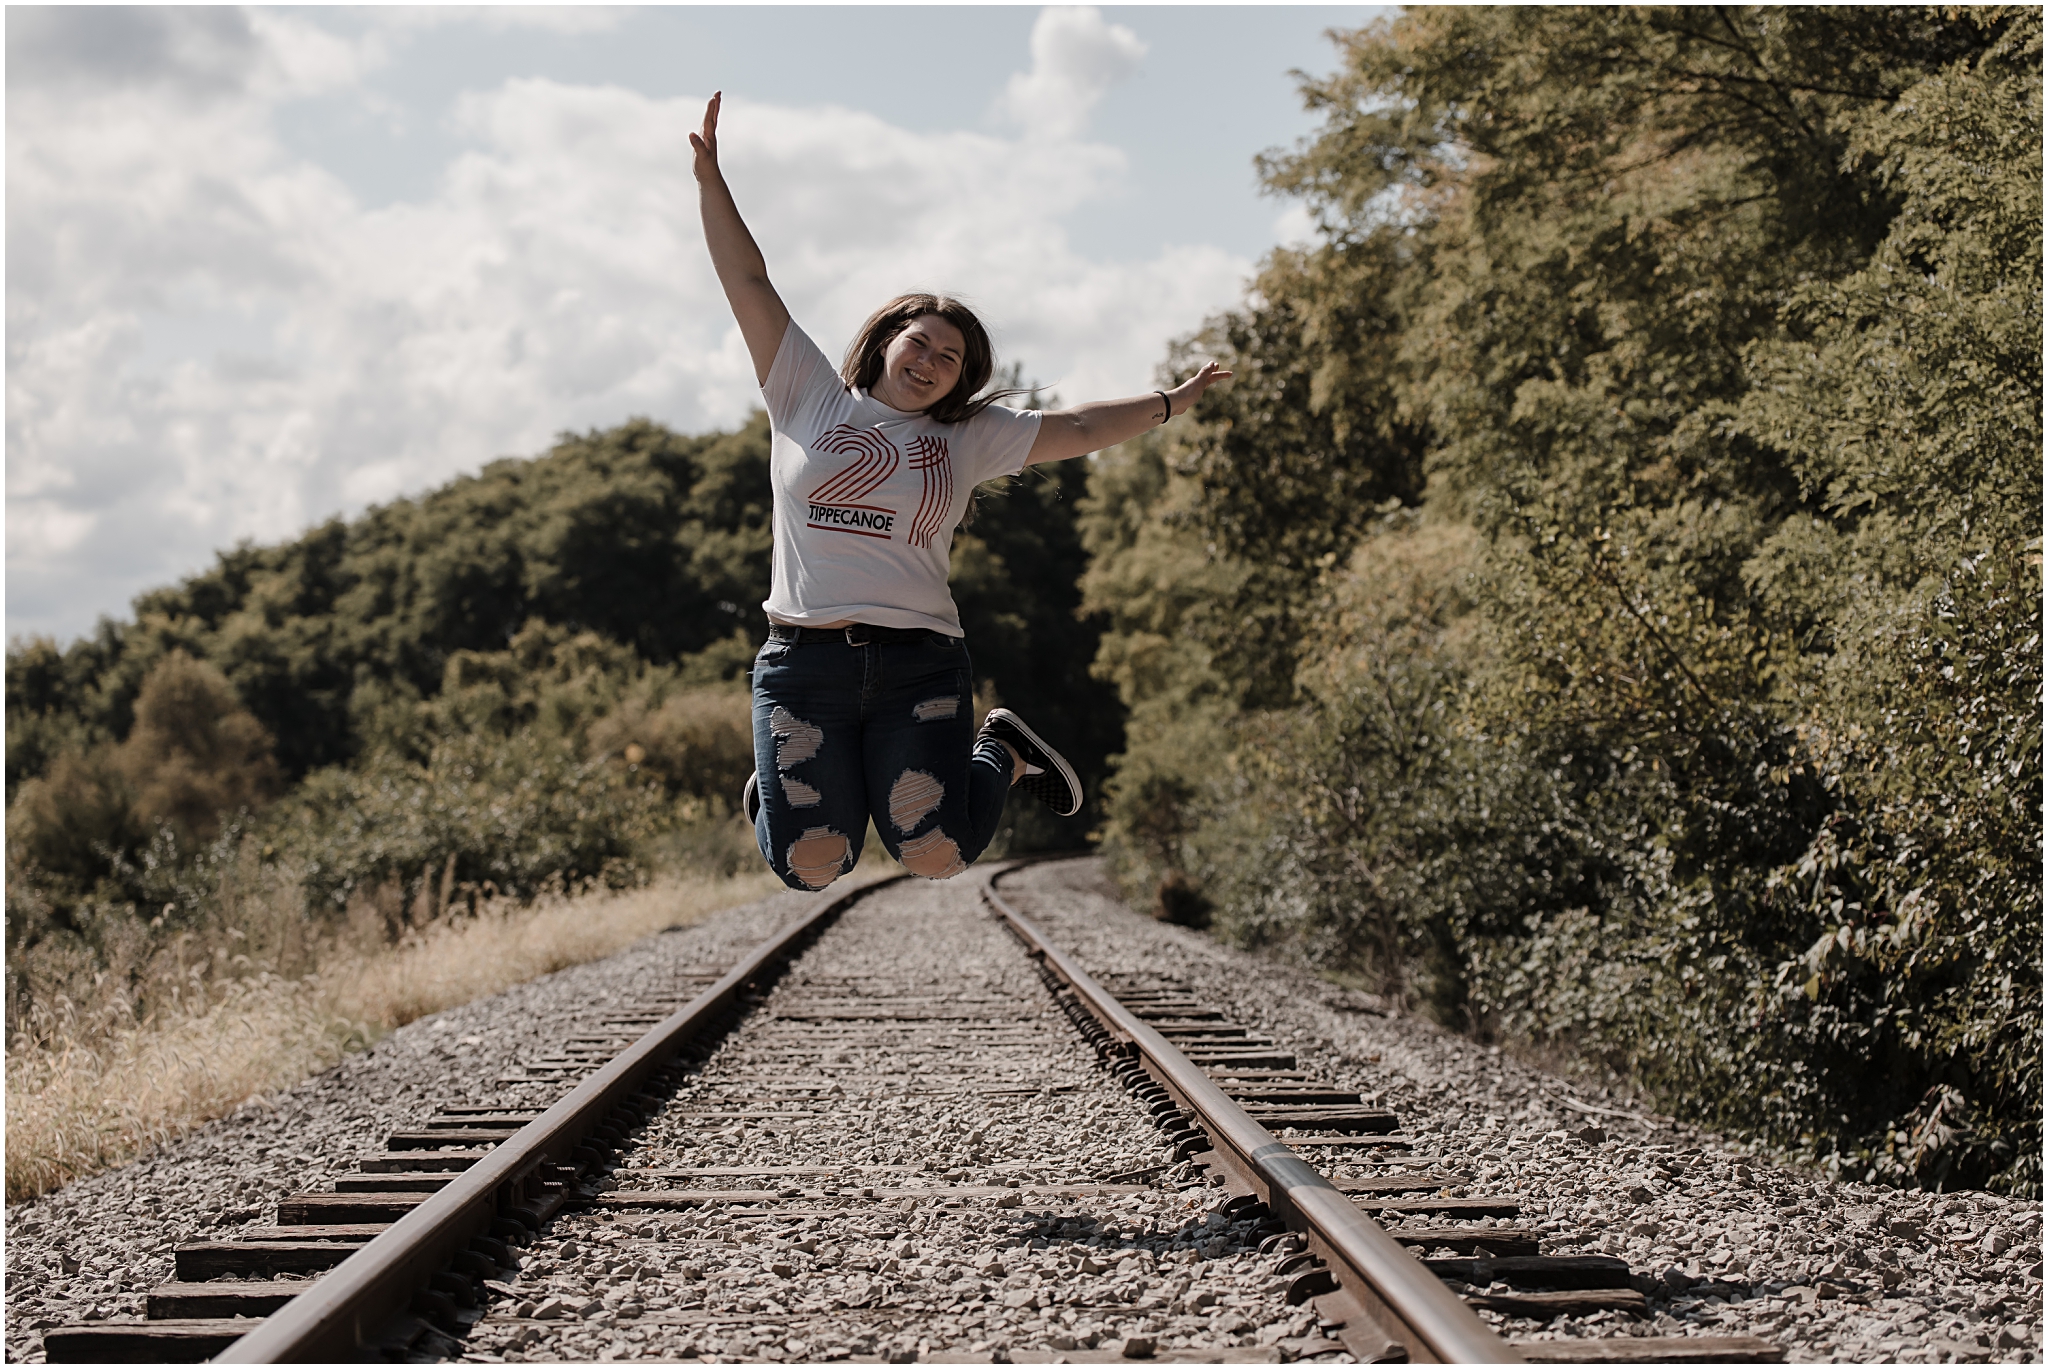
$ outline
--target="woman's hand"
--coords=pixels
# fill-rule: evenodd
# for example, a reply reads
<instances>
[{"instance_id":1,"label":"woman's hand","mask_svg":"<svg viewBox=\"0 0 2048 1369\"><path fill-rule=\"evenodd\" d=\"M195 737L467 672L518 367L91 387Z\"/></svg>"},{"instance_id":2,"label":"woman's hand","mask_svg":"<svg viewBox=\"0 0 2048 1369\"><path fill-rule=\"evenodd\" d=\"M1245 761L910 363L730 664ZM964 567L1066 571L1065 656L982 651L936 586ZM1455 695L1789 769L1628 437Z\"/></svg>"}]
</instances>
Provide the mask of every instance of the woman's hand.
<instances>
[{"instance_id":1,"label":"woman's hand","mask_svg":"<svg viewBox=\"0 0 2048 1369\"><path fill-rule=\"evenodd\" d=\"M1219 362L1209 361L1202 366L1195 375L1167 392L1173 415L1178 415L1192 408L1208 388L1219 381L1232 378L1233 373L1223 369Z\"/></svg>"},{"instance_id":2,"label":"woman's hand","mask_svg":"<svg viewBox=\"0 0 2048 1369\"><path fill-rule=\"evenodd\" d=\"M699 182L720 176L717 155L717 122L723 92L716 92L707 105L701 130L688 136L695 154L693 172Z\"/></svg>"},{"instance_id":3,"label":"woman's hand","mask_svg":"<svg viewBox=\"0 0 2048 1369\"><path fill-rule=\"evenodd\" d=\"M1233 376L1214 361L1204 364L1195 375L1169 391L1149 393L1140 397L1096 402L1041 415L1039 431L1026 460L1026 465L1061 460L1098 451L1136 436L1191 408L1211 385ZM1161 415L1161 393L1167 396L1168 414Z\"/></svg>"}]
</instances>

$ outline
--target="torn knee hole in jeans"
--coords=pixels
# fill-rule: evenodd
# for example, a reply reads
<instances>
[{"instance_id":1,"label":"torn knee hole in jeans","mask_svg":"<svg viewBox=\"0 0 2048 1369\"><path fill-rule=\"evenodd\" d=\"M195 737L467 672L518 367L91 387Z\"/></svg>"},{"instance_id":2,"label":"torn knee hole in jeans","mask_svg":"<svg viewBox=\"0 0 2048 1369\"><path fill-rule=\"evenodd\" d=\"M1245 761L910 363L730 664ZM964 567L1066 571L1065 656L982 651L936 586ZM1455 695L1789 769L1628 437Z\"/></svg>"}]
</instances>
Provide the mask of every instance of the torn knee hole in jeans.
<instances>
[{"instance_id":1,"label":"torn knee hole in jeans","mask_svg":"<svg viewBox=\"0 0 2048 1369\"><path fill-rule=\"evenodd\" d=\"M908 833L923 819L938 808L944 797L944 785L931 774L916 770L905 770L892 787L889 796L889 818L899 832Z\"/></svg>"},{"instance_id":2,"label":"torn knee hole in jeans","mask_svg":"<svg viewBox=\"0 0 2048 1369\"><path fill-rule=\"evenodd\" d=\"M966 869L965 861L961 861L957 844L940 829L935 828L922 836L902 844L900 854L901 863L913 873L932 880L948 878Z\"/></svg>"},{"instance_id":3,"label":"torn knee hole in jeans","mask_svg":"<svg viewBox=\"0 0 2048 1369\"><path fill-rule=\"evenodd\" d=\"M914 720L922 722L955 718L958 714L960 705L960 697L956 695L930 699L915 705L912 711Z\"/></svg>"},{"instance_id":4,"label":"torn knee hole in jeans","mask_svg":"<svg viewBox=\"0 0 2048 1369\"><path fill-rule=\"evenodd\" d=\"M809 888L820 889L831 883L843 871L850 846L845 836L827 827L821 826L805 830L789 847L787 861L790 871Z\"/></svg>"},{"instance_id":5,"label":"torn knee hole in jeans","mask_svg":"<svg viewBox=\"0 0 2048 1369\"><path fill-rule=\"evenodd\" d=\"M796 717L785 707L778 705L772 710L770 718L770 732L776 739L776 766L784 770L815 757L822 746L823 732L819 726Z\"/></svg>"}]
</instances>

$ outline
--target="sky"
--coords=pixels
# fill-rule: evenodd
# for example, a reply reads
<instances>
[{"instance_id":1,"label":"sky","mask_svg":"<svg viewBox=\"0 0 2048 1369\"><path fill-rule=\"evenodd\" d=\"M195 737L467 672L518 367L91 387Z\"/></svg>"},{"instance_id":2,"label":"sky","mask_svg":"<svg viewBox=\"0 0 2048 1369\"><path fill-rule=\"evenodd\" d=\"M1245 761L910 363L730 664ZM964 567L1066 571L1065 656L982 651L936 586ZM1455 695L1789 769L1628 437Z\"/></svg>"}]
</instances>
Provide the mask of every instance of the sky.
<instances>
[{"instance_id":1,"label":"sky","mask_svg":"<svg viewBox=\"0 0 2048 1369\"><path fill-rule=\"evenodd\" d=\"M908 289L947 289L980 308L1000 353L1068 402L1146 391L1171 341L1237 301L1262 255L1311 231L1299 206L1260 195L1253 158L1314 131L1290 71L1329 72L1337 58L1325 30L1358 28L1385 11L1364 6L144 9L7 8L6 632L70 640L239 541L278 542L334 515L430 489L499 457L542 453L556 436L647 416L688 433L739 423L759 401L746 355L702 248L687 139L713 89L725 91L720 160L792 314L832 356L880 301Z\"/></svg>"}]
</instances>

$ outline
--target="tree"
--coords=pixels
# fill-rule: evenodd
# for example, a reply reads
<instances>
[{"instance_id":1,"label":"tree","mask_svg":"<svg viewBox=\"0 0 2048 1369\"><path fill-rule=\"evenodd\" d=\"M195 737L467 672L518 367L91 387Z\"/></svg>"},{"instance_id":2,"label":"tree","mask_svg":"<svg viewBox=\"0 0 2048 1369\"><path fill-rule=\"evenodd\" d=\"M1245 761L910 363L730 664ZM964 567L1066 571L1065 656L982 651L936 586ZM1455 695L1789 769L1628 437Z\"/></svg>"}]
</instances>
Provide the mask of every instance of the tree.
<instances>
[{"instance_id":1,"label":"tree","mask_svg":"<svg viewBox=\"0 0 2048 1369\"><path fill-rule=\"evenodd\" d=\"M47 774L26 781L9 810L10 857L75 896L92 891L162 830L189 851L217 837L225 817L264 806L281 788L269 737L219 670L175 650L145 676L135 706L136 723L125 741L60 752Z\"/></svg>"},{"instance_id":2,"label":"tree","mask_svg":"<svg viewBox=\"0 0 2048 1369\"><path fill-rule=\"evenodd\" d=\"M280 786L270 735L243 705L224 675L217 669L174 650L146 678L137 699L134 728L116 752L116 762L132 793L135 818L150 829L169 823L187 843L202 843L216 835L223 815L258 807L276 796Z\"/></svg>"},{"instance_id":3,"label":"tree","mask_svg":"<svg viewBox=\"0 0 2048 1369\"><path fill-rule=\"evenodd\" d=\"M1161 701L1199 688L1234 704L1148 751L1111 836L1205 888L1225 929L1340 964L1385 960L1459 1024L1560 1042L1637 1079L1682 1112L1872 1176L2037 1186L2039 1123L2039 1013L2039 13L2025 9L1420 9L1341 38L1342 69L1303 87L1323 131L1264 164L1269 187L1304 198L1322 226L1317 247L1275 254L1244 307L1197 335L1251 381L1231 404L1207 409L1171 488L1099 553L1091 584L1128 585L1149 560L1207 554L1243 577L1199 641L1137 692ZM1464 578L1482 651L1450 651L1392 630L1452 586L1392 570L1414 532L1389 514L1420 499L1424 527L1477 535ZM1103 646L1102 667L1133 681L1143 615L1126 611ZM1201 766L1170 770L1197 728L1212 739Z\"/></svg>"}]
</instances>

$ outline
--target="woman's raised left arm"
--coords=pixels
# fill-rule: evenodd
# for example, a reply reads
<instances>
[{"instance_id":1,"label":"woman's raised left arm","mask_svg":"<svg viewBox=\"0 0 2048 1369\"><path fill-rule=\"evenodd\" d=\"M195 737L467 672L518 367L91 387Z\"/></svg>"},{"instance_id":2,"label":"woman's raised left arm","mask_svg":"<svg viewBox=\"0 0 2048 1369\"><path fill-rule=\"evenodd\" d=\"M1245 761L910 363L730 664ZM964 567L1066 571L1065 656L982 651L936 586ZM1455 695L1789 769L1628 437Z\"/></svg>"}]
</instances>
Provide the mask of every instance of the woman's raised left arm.
<instances>
[{"instance_id":1,"label":"woman's raised left arm","mask_svg":"<svg viewBox=\"0 0 2048 1369\"><path fill-rule=\"evenodd\" d=\"M1209 386L1233 375L1212 361L1205 364L1196 374L1174 388L1137 397L1093 402L1043 414L1038 433L1026 461L1027 465L1062 460L1105 449L1136 436L1191 408ZM1162 395L1166 406L1162 413Z\"/></svg>"}]
</instances>

